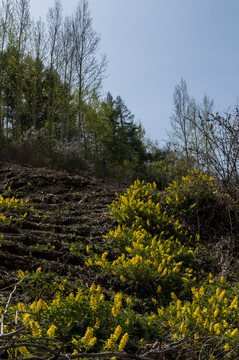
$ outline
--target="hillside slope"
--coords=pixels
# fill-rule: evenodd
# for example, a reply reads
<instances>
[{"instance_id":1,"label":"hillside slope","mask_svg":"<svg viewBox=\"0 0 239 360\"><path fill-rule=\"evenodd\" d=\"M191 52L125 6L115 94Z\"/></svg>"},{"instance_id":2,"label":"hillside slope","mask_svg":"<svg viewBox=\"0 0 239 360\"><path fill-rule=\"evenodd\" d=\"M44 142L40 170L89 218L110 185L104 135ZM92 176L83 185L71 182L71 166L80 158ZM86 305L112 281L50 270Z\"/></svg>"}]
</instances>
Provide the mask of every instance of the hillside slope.
<instances>
[{"instance_id":1,"label":"hillside slope","mask_svg":"<svg viewBox=\"0 0 239 360\"><path fill-rule=\"evenodd\" d=\"M111 203L115 196L115 191L120 192L125 190L123 186L79 175L73 176L65 172L60 172L43 168L33 168L29 166L0 163L0 194L8 193L9 198L13 196L19 199L28 199L34 209L29 212L24 222L13 226L0 224L0 235L4 235L1 240L0 257L1 288L5 288L15 277L17 269L28 270L34 270L41 266L48 271L54 271L59 277L70 273L80 282L90 277L84 265L85 245L90 245L97 249L102 247L104 241L102 237L112 226L107 205Z\"/></svg>"}]
</instances>

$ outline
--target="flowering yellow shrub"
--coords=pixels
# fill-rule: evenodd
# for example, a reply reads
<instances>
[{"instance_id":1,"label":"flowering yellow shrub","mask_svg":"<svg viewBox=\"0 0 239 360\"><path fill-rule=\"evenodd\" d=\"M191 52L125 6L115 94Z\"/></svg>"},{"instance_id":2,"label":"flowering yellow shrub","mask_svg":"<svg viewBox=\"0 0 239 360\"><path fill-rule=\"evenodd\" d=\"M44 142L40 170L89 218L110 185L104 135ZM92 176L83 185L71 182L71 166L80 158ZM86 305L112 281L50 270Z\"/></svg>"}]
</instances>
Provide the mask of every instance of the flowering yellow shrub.
<instances>
[{"instance_id":1,"label":"flowering yellow shrub","mask_svg":"<svg viewBox=\"0 0 239 360\"><path fill-rule=\"evenodd\" d=\"M201 172L199 172L195 169L196 170L188 171L188 176L183 176L181 180L174 181L165 189L161 204L164 204L166 209L171 213L178 215L187 215L193 212L199 206L204 205L216 200L218 191L217 185L214 179L206 174Z\"/></svg>"},{"instance_id":2,"label":"flowering yellow shrub","mask_svg":"<svg viewBox=\"0 0 239 360\"><path fill-rule=\"evenodd\" d=\"M135 291L138 297L152 297L162 303L168 302L170 298L170 293L174 290L178 296L190 296L188 289L194 284L197 278L196 272L194 268L194 264L200 244L198 236L189 235L175 218L174 216L168 216L166 212L161 210L159 199L159 195L155 184L144 184L144 182L136 181L127 191L124 195L118 196L111 206L113 219L117 220L119 224L115 230L111 230L105 237L109 242L119 247L120 255L114 260L108 260L108 253L104 252L101 256L96 256L92 263L92 255L86 263L87 266L95 265L100 267L103 272L114 276L122 284L123 288L131 291Z\"/></svg>"},{"instance_id":3,"label":"flowering yellow shrub","mask_svg":"<svg viewBox=\"0 0 239 360\"><path fill-rule=\"evenodd\" d=\"M67 349L71 343L72 347L72 353L77 354L83 351L91 350L92 351L123 351L128 345L132 346L130 339L133 335L133 346L139 345L139 341L142 337L144 327L148 320L148 316L138 316L132 308L132 300L128 297L123 296L121 292L116 293L112 298L106 300L103 292L100 286L93 283L89 289L78 288L76 293L71 292L67 294L65 290L57 291L53 299L47 302L40 298L31 304L18 303L15 307L11 305L4 329L4 333L11 333L16 327L20 328L24 325L24 334L21 339L22 344L27 343L29 335L34 338L51 339L57 339L66 343ZM155 329L148 330L148 335L144 334L144 337L149 339L155 333ZM18 276L22 279L27 275L20 270ZM0 315L4 313L4 307L1 307ZM16 356L21 349L15 351ZM41 270L37 269L38 275Z\"/></svg>"},{"instance_id":4,"label":"flowering yellow shrub","mask_svg":"<svg viewBox=\"0 0 239 360\"><path fill-rule=\"evenodd\" d=\"M0 223L2 223L8 225L12 222L14 214L15 215L20 215L24 218L26 217L29 210L28 199L25 200L21 199L16 199L14 196L10 197L5 197L0 194Z\"/></svg>"},{"instance_id":5,"label":"flowering yellow shrub","mask_svg":"<svg viewBox=\"0 0 239 360\"><path fill-rule=\"evenodd\" d=\"M9 308L5 315L4 300L0 307L0 314L4 319L3 333L8 334L24 327L22 334L16 334L16 341L20 341L21 347L14 349L10 347L5 351L9 358L23 358L34 357L33 349L29 343L29 337L33 341L41 340L46 346L36 350L43 358L47 358L46 351L49 347L56 350L59 345L64 354L68 353L75 357L85 352L125 352L133 353L146 344L162 339L162 347L176 348L183 351L178 356L183 359L239 359L239 316L238 301L239 287L238 283L227 283L224 277L217 279L211 274L200 270L201 243L199 235L188 232L182 220L185 215L193 214L206 190L211 197L217 196L214 180L194 171L180 181L170 185L164 194L159 194L155 185L137 181L131 186L125 194L118 196L111 206L112 218L118 222L116 229L110 231L105 237L114 250L114 255L106 251L99 255L94 254L92 248L86 247L87 260L86 265L101 270L106 279L110 279L110 289L105 290L98 284L93 283L89 288L79 287L77 291L71 291L66 279L57 278L49 285L49 279L43 269L39 267L33 275L19 270L18 274L21 282L27 276L28 285L20 284L35 301L30 304L21 302ZM51 287L51 294L55 294L53 298L41 298L39 294L48 294L46 287ZM33 286L37 281L38 287L37 292ZM193 357L188 356L188 351L193 351ZM113 287L117 293L111 292Z\"/></svg>"},{"instance_id":6,"label":"flowering yellow shrub","mask_svg":"<svg viewBox=\"0 0 239 360\"><path fill-rule=\"evenodd\" d=\"M0 196L0 211L3 212L13 211L14 212L23 214L26 209L27 209L28 199L25 200L21 199L21 200L15 198L14 196L6 198L1 195Z\"/></svg>"},{"instance_id":7,"label":"flowering yellow shrub","mask_svg":"<svg viewBox=\"0 0 239 360\"><path fill-rule=\"evenodd\" d=\"M192 296L192 301L182 301L173 293L171 294L172 300L166 308L158 308L158 315L152 314L151 318L155 321L160 321L169 331L172 340L179 340L187 337L193 339L208 339L208 345L218 347L216 353L220 354L236 348L239 344L238 329L239 331L238 304L238 294L239 288L238 283L230 284L226 283L223 277L219 280L215 279L210 273L207 279L200 285L191 288ZM205 352L208 350L205 347Z\"/></svg>"}]
</instances>

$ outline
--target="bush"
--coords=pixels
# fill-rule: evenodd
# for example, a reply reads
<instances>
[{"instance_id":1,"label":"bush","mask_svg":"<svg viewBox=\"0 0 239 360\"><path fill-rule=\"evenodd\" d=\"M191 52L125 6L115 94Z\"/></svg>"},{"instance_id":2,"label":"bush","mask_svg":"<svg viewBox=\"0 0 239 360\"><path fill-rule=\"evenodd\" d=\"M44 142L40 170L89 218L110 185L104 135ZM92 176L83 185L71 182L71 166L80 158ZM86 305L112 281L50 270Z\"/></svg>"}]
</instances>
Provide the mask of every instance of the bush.
<instances>
[{"instance_id":1,"label":"bush","mask_svg":"<svg viewBox=\"0 0 239 360\"><path fill-rule=\"evenodd\" d=\"M89 266L94 265L99 266L104 274L113 275L122 288L126 291L131 292L135 292L137 297L142 298L149 298L149 304L158 303L164 304L168 302L170 297L170 293L174 291L181 297L186 298L191 295L187 290L190 284L192 285L197 279L196 271L197 263L197 253L200 245L198 236L190 236L188 231L184 231L179 222L174 216L168 216L165 211L161 210L159 202L159 194L155 184L144 184L144 182L136 181L128 190L124 195L118 195L117 199L111 204L112 214L112 218L118 222L118 227L105 236L109 243L117 247L120 255L112 260L107 260L108 252L105 253L100 257L96 255L93 264L91 258L86 264Z\"/></svg>"},{"instance_id":2,"label":"bush","mask_svg":"<svg viewBox=\"0 0 239 360\"><path fill-rule=\"evenodd\" d=\"M238 207L235 201L227 194L222 191L214 179L206 174L193 169L179 181L174 181L166 188L160 201L161 205L167 213L175 216L184 224L195 233L199 233L202 241L206 243L211 242L216 242L221 238L225 238L232 237L238 245L239 240L238 235L239 231L238 224Z\"/></svg>"},{"instance_id":3,"label":"bush","mask_svg":"<svg viewBox=\"0 0 239 360\"><path fill-rule=\"evenodd\" d=\"M85 351L97 352L112 351L122 352L126 349L131 352L136 350L140 345L140 341L142 337L149 341L156 333L158 337L163 331L161 325L153 328L147 327L149 315L140 316L133 309L133 300L120 292L113 294L111 298L106 298L100 286L93 283L89 289L79 288L76 293L66 291L67 281L63 280L56 289L54 299L46 301L40 298L29 304L22 302L9 306L9 301L4 309L3 302L0 307L0 312L4 326L3 332L5 337L0 338L0 355L7 348L8 358L26 358L31 354L38 354L37 358L44 355L53 353L59 350L63 353L67 352L75 355ZM29 276L41 278L41 267L33 274ZM26 274L19 270L20 281L25 281Z\"/></svg>"}]
</instances>

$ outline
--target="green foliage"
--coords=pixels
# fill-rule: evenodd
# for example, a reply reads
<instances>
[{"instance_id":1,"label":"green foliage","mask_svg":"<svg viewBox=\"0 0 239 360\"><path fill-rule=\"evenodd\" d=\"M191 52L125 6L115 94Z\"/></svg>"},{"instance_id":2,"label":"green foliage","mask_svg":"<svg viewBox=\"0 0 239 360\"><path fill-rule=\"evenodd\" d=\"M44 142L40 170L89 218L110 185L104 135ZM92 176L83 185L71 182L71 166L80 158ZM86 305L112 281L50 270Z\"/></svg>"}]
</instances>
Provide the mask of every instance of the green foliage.
<instances>
[{"instance_id":1,"label":"green foliage","mask_svg":"<svg viewBox=\"0 0 239 360\"><path fill-rule=\"evenodd\" d=\"M141 348L150 359L152 355L146 345L156 340L165 344L154 351L169 353L170 358L214 360L230 358L234 359L239 357L238 281L229 282L225 276L214 276L206 269L200 268L202 253L208 251L195 231L188 232L186 220L192 218L195 209L200 208L206 203L207 209L220 199L230 204L231 199L218 191L218 187L213 179L195 170L190 172L180 181L173 182L163 193L158 191L155 183L146 183L137 181L122 195L118 195L110 206L112 219L119 225L105 236L107 245L113 252L105 252L100 255L94 254L90 246L86 247L86 265L91 271L96 270L99 280L103 275L105 288L93 282L90 288L81 286L75 289L67 279L54 277L53 273L44 272L40 267L33 273L19 271L22 301L12 305L7 310L7 300L3 298L0 309L4 334L14 333L6 345L5 337L0 338L0 354L9 358L26 358L32 356L52 356L58 348L64 354L84 357L82 353L109 352L120 352L135 353ZM40 338L41 346L35 351L31 343L38 344Z\"/></svg>"},{"instance_id":2,"label":"green foliage","mask_svg":"<svg viewBox=\"0 0 239 360\"><path fill-rule=\"evenodd\" d=\"M105 237L111 244L117 245L120 255L113 261L107 259L108 252L104 253L101 257L97 256L92 264L91 260L86 263L89 266L94 264L101 267L103 273L113 275L125 290L136 293L136 297L143 298L148 297L151 304L155 301L164 304L168 302L172 291L175 291L179 296L184 297L190 296L187 290L189 285L194 283L197 279L195 266L198 248L199 244L197 236L190 236L181 226L174 216L168 216L166 212L161 210L159 202L159 196L155 184L145 184L142 182L136 181L128 190L124 195L118 195L118 197L111 206L112 212L112 218L117 221L119 225L116 229L109 232Z\"/></svg>"},{"instance_id":3,"label":"green foliage","mask_svg":"<svg viewBox=\"0 0 239 360\"><path fill-rule=\"evenodd\" d=\"M28 203L28 199L24 200L22 199L18 199L13 196L12 197L8 197L8 193L10 195L11 190L9 186L7 193L6 191L6 196L2 196L0 193L0 223L7 225L10 225L12 222L16 224L23 221L29 213L30 207Z\"/></svg>"},{"instance_id":4,"label":"green foliage","mask_svg":"<svg viewBox=\"0 0 239 360\"><path fill-rule=\"evenodd\" d=\"M181 180L177 181L173 181L165 190L164 195L165 209L170 213L175 215L181 218L184 218L190 214L195 207L200 208L204 207L205 208L210 207L210 205L215 204L217 197L217 188L215 180L211 177L209 177L205 174L197 171L198 170L188 171L188 176L183 176ZM164 202L162 200L161 204Z\"/></svg>"},{"instance_id":5,"label":"green foliage","mask_svg":"<svg viewBox=\"0 0 239 360\"><path fill-rule=\"evenodd\" d=\"M130 351L135 350L140 345L140 341L144 336L147 341L157 333L158 337L164 331L160 325L155 328L149 328L147 324L149 316L147 314L142 316L136 313L133 308L134 304L132 299L124 295L120 292L113 294L107 300L99 284L98 287L93 283L89 289L79 288L75 293L66 291L67 281L63 280L55 289L55 293L52 300L45 301L41 297L29 305L19 301L17 305L9 307L9 312L4 330L5 334L11 332L17 323L18 328L24 327L26 331L20 336L21 342L21 347L27 344L29 336L33 338L42 338L42 343L46 342L49 349L54 349L56 344L48 339L54 339L58 342L65 343L65 349L75 354L88 350L93 351L122 351L126 348ZM41 277L41 267L32 276L37 278ZM26 274L20 270L19 275L21 279L25 280ZM21 348L15 351L13 355L22 354ZM5 313L3 305L0 309L1 314ZM27 350L25 355L30 354Z\"/></svg>"},{"instance_id":6,"label":"green foliage","mask_svg":"<svg viewBox=\"0 0 239 360\"><path fill-rule=\"evenodd\" d=\"M230 195L223 192L213 178L204 173L192 170L180 180L172 182L164 192L160 202L162 207L169 214L176 216L180 222L184 223L187 227L200 234L201 240L206 241L210 240L216 242L220 238L226 238L228 237L237 238L238 232L238 207L236 203Z\"/></svg>"},{"instance_id":7,"label":"green foliage","mask_svg":"<svg viewBox=\"0 0 239 360\"><path fill-rule=\"evenodd\" d=\"M66 18L64 24L52 24L61 17L48 16L48 23L49 29L56 27L56 32L49 32L47 39L44 33L44 23L38 22L34 28L30 20L29 7L29 1L23 1L18 4L10 3L2 4L0 14L0 83L0 135L5 141L5 149L0 149L0 156L7 159L39 165L54 166L58 168L72 171L89 170L102 177L114 178L118 181L133 180L141 171L146 155L146 148L144 144L144 131L141 125L134 122L134 117L119 95L114 101L110 93L104 101L99 95L99 90L106 64L105 56L99 64L96 57L99 39L91 28L84 30L77 22L81 17L90 20L85 23L92 24L87 1L83 7L79 6L77 10L79 18L75 16L70 20ZM77 36L86 42L87 46L81 46L86 53L79 55ZM49 13L61 13L61 4L57 2ZM88 48L87 36L94 37L94 46ZM33 41L26 44L26 40L30 37L31 33ZM80 66L81 71L77 71L76 63ZM71 153L72 146L78 149ZM56 42L62 46L60 52ZM81 31L85 33L84 37L80 36ZM49 58L49 64L44 60ZM9 25L5 22L9 18ZM13 142L7 142L10 138ZM72 27L73 18L75 23ZM87 65L89 60L91 66Z\"/></svg>"},{"instance_id":8,"label":"green foliage","mask_svg":"<svg viewBox=\"0 0 239 360\"><path fill-rule=\"evenodd\" d=\"M162 158L158 159L153 158L149 163L145 176L147 180L151 182L154 181L156 182L159 189L163 190L173 181L181 181L182 177L187 175L187 170L195 168L195 160L192 156L186 160L185 156L175 152L165 149ZM157 148L156 151L160 151Z\"/></svg>"},{"instance_id":9,"label":"green foliage","mask_svg":"<svg viewBox=\"0 0 239 360\"><path fill-rule=\"evenodd\" d=\"M237 315L238 311L238 283L228 284L223 277L217 280L210 273L206 280L198 286L191 288L192 294L192 302L183 302L172 293L173 300L163 312L162 308L158 311L159 317L171 330L171 335L174 340L188 337L193 338L195 342L194 351L200 352L205 357L211 355L213 359L221 358L223 355L234 358L238 356L238 351L236 348L238 345L238 328L239 324ZM204 345L200 339L207 340Z\"/></svg>"}]
</instances>

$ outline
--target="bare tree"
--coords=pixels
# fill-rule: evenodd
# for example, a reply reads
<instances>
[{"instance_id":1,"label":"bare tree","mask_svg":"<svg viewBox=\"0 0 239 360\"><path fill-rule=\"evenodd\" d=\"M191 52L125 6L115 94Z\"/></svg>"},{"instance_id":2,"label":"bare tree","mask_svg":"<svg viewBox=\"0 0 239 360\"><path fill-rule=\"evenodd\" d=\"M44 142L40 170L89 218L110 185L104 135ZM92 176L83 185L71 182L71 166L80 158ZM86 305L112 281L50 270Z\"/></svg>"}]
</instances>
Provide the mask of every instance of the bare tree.
<instances>
[{"instance_id":1,"label":"bare tree","mask_svg":"<svg viewBox=\"0 0 239 360\"><path fill-rule=\"evenodd\" d=\"M198 136L200 136L200 160L201 164L205 170L209 173L210 173L210 166L209 159L207 155L209 151L210 146L209 143L210 123L209 119L214 110L214 101L211 99L205 94L202 102L198 107L198 114L195 126L197 127L198 131Z\"/></svg>"},{"instance_id":2,"label":"bare tree","mask_svg":"<svg viewBox=\"0 0 239 360\"><path fill-rule=\"evenodd\" d=\"M23 94L22 89L24 78L24 70L21 65L27 50L29 43L30 33L29 31L31 26L30 11L29 6L30 0L20 0L15 3L14 21L15 27L15 35L14 43L16 50L16 72L15 95L15 129L14 133L15 137L20 137L22 129L21 120L21 114L23 98Z\"/></svg>"},{"instance_id":3,"label":"bare tree","mask_svg":"<svg viewBox=\"0 0 239 360\"><path fill-rule=\"evenodd\" d=\"M178 149L182 149L185 154L186 158L186 162L189 163L190 152L189 147L189 139L191 130L190 127L190 108L191 104L190 102L190 98L187 91L187 86L186 81L182 78L179 85L176 86L173 94L174 110L172 115L170 119L171 127L171 131L169 134L170 140L174 148Z\"/></svg>"},{"instance_id":4,"label":"bare tree","mask_svg":"<svg viewBox=\"0 0 239 360\"><path fill-rule=\"evenodd\" d=\"M40 106L40 101L39 99L41 95L41 90L42 92L41 86L42 74L44 65L43 64L46 57L46 50L47 46L46 43L45 28L44 24L40 18L34 27L33 36L32 47L33 45L34 68L32 76L32 111L32 123L34 128L38 128L38 118L41 111Z\"/></svg>"},{"instance_id":5,"label":"bare tree","mask_svg":"<svg viewBox=\"0 0 239 360\"><path fill-rule=\"evenodd\" d=\"M103 77L104 79L107 63L106 56L103 56L100 62L98 62L95 56L99 48L100 38L93 29L92 24L92 20L88 6L88 0L81 0L74 15L73 26L73 30L75 54L75 70L77 75L78 101L78 123L79 139L81 142L82 136L83 103L90 95L97 92L101 88Z\"/></svg>"},{"instance_id":6,"label":"bare tree","mask_svg":"<svg viewBox=\"0 0 239 360\"><path fill-rule=\"evenodd\" d=\"M48 73L49 77L48 82L49 80L48 98L47 119L49 134L50 135L52 134L52 130L54 111L54 106L56 94L56 88L54 84L54 71L57 71L59 67L60 53L60 38L62 22L62 6L60 1L56 0L53 8L50 8L48 11L47 22L48 20L48 32L49 52L50 56L49 57L49 69Z\"/></svg>"},{"instance_id":7,"label":"bare tree","mask_svg":"<svg viewBox=\"0 0 239 360\"><path fill-rule=\"evenodd\" d=\"M238 174L239 168L239 109L236 105L234 112L231 113L227 112L222 116L217 112L214 116L211 112L207 117L207 125L202 121L200 128L199 128L206 139L206 147L202 151L202 155L206 163L210 173L215 177L223 181L223 183L235 190L238 186L239 178Z\"/></svg>"},{"instance_id":8,"label":"bare tree","mask_svg":"<svg viewBox=\"0 0 239 360\"><path fill-rule=\"evenodd\" d=\"M8 40L10 32L11 32L10 29L13 25L12 18L13 20L13 13L12 4L11 0L2 0L2 5L0 9L0 135L4 133L4 124L5 112L5 108L3 105L4 99L4 95L3 91L4 87L4 82L6 70L4 52L6 49L8 45Z\"/></svg>"},{"instance_id":9,"label":"bare tree","mask_svg":"<svg viewBox=\"0 0 239 360\"><path fill-rule=\"evenodd\" d=\"M63 91L64 93L64 97L62 100L62 117L61 136L61 140L69 140L70 120L70 112L72 92L74 80L74 62L75 50L74 43L72 21L72 17L65 17L61 35L61 50L62 62L61 71L63 82L64 87Z\"/></svg>"}]
</instances>

